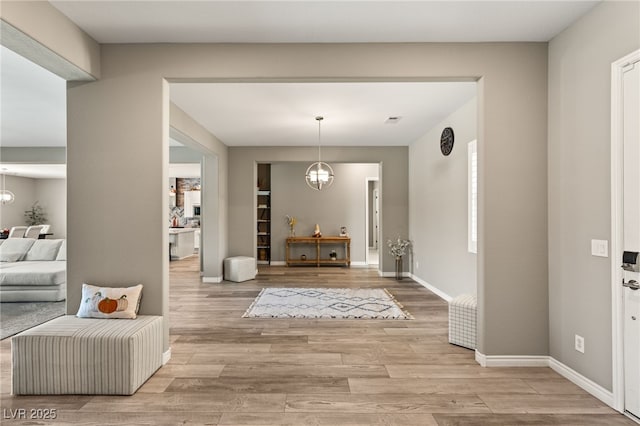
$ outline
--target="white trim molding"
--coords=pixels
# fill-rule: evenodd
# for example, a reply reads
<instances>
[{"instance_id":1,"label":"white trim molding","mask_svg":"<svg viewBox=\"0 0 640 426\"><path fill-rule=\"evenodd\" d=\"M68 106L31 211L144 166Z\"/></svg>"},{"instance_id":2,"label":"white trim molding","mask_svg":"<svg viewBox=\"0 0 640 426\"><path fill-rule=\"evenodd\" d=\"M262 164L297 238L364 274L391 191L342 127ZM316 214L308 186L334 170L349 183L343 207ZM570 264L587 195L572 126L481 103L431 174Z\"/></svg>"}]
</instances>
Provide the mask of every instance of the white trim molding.
<instances>
[{"instance_id":1,"label":"white trim molding","mask_svg":"<svg viewBox=\"0 0 640 426\"><path fill-rule=\"evenodd\" d=\"M476 350L475 355L476 361L483 367L548 367L611 407L615 409L613 393L550 356L505 356L485 355Z\"/></svg>"},{"instance_id":2,"label":"white trim molding","mask_svg":"<svg viewBox=\"0 0 640 426\"><path fill-rule=\"evenodd\" d=\"M475 355L475 360L483 367L548 367L549 365L548 356L503 356L485 355L476 350Z\"/></svg>"},{"instance_id":3,"label":"white trim molding","mask_svg":"<svg viewBox=\"0 0 640 426\"><path fill-rule=\"evenodd\" d=\"M223 281L223 277L221 276L216 276L212 277L202 277L202 282L205 283L220 283Z\"/></svg>"},{"instance_id":4,"label":"white trim molding","mask_svg":"<svg viewBox=\"0 0 640 426\"><path fill-rule=\"evenodd\" d=\"M350 265L351 267L362 268L368 268L369 266L367 262L365 261L358 261L356 262L352 261Z\"/></svg>"},{"instance_id":5,"label":"white trim molding","mask_svg":"<svg viewBox=\"0 0 640 426\"><path fill-rule=\"evenodd\" d=\"M171 347L169 347L169 349L163 353L162 358L162 365L165 365L170 361L172 352L171 349Z\"/></svg>"},{"instance_id":6,"label":"white trim molding","mask_svg":"<svg viewBox=\"0 0 640 426\"><path fill-rule=\"evenodd\" d=\"M286 261L271 261L270 264L272 266L286 266Z\"/></svg>"},{"instance_id":7,"label":"white trim molding","mask_svg":"<svg viewBox=\"0 0 640 426\"><path fill-rule=\"evenodd\" d=\"M453 298L453 297L444 292L425 281L413 274L410 274L410 278L411 278L415 281L435 294L447 302L450 302Z\"/></svg>"},{"instance_id":8,"label":"white trim molding","mask_svg":"<svg viewBox=\"0 0 640 426\"><path fill-rule=\"evenodd\" d=\"M622 244L623 228L622 219L623 187L622 169L623 159L623 76L625 68L631 64L640 60L640 49L612 63L611 70L611 150L610 158L611 164L611 279L612 313L612 402L611 406L620 412L624 412L624 369L623 354L624 350L623 333L623 290L620 284L622 280L621 262L623 248Z\"/></svg>"},{"instance_id":9,"label":"white trim molding","mask_svg":"<svg viewBox=\"0 0 640 426\"><path fill-rule=\"evenodd\" d=\"M553 358L549 356L549 367L551 368L559 374L572 382L614 409L614 400L613 393L567 366Z\"/></svg>"}]
</instances>

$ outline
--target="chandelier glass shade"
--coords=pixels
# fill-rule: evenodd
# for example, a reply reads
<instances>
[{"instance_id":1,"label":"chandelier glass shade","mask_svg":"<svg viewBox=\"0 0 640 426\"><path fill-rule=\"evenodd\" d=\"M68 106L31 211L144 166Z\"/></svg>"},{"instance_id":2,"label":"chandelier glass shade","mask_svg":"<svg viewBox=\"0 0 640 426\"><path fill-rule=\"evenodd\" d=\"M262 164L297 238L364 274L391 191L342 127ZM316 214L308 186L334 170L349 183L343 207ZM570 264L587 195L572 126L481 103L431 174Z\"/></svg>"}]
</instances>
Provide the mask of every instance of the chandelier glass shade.
<instances>
[{"instance_id":1,"label":"chandelier glass shade","mask_svg":"<svg viewBox=\"0 0 640 426\"><path fill-rule=\"evenodd\" d=\"M328 187L333 183L334 177L334 172L330 165L321 160L321 122L324 117L319 116L315 118L318 122L318 161L311 164L306 171L305 180L309 187L315 190L321 190Z\"/></svg>"},{"instance_id":2,"label":"chandelier glass shade","mask_svg":"<svg viewBox=\"0 0 640 426\"><path fill-rule=\"evenodd\" d=\"M0 203L1 205L5 205L13 203L15 200L15 195L10 191L5 189L5 175L4 170L6 170L7 169L3 169L2 178L2 188L0 191Z\"/></svg>"}]
</instances>

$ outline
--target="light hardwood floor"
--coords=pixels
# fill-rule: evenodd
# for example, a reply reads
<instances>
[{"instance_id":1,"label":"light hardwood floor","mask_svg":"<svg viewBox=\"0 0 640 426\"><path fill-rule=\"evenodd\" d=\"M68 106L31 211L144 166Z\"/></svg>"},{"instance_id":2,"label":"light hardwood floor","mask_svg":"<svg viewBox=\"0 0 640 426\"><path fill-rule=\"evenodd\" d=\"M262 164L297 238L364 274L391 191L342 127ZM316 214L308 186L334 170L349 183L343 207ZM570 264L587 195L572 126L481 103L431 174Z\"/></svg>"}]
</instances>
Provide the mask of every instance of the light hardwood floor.
<instances>
[{"instance_id":1,"label":"light hardwood floor","mask_svg":"<svg viewBox=\"0 0 640 426\"><path fill-rule=\"evenodd\" d=\"M447 344L447 303L408 278L402 281L380 277L372 269L262 267L256 280L240 283L200 284L196 257L171 263L170 309L172 358L134 396L42 396L14 397L10 395L10 338L0 342L0 387L3 418L18 408L56 408L58 417L55 421L21 422L3 419L2 424L170 425L187 424L235 425L621 425L633 423L548 368L481 368L475 363L473 351ZM386 288L415 316L415 320L362 320L246 319L241 316L263 287L270 286Z\"/></svg>"}]
</instances>

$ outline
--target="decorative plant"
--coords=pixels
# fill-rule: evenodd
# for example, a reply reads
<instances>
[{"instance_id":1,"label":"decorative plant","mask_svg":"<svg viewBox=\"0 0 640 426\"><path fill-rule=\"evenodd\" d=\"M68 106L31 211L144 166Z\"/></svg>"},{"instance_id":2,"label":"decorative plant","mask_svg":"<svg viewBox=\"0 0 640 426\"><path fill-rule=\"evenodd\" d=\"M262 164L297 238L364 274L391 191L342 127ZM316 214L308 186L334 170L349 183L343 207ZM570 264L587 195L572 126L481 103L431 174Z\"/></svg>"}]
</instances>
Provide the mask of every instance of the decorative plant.
<instances>
[{"instance_id":1,"label":"decorative plant","mask_svg":"<svg viewBox=\"0 0 640 426\"><path fill-rule=\"evenodd\" d=\"M25 222L29 226L44 224L47 220L46 214L43 207L40 206L38 201L36 201L29 210L24 211Z\"/></svg>"},{"instance_id":2,"label":"decorative plant","mask_svg":"<svg viewBox=\"0 0 640 426\"><path fill-rule=\"evenodd\" d=\"M406 250L411 244L411 240L400 239L402 238L399 237L395 240L388 239L387 243L391 253L395 258L400 258L406 254Z\"/></svg>"},{"instance_id":3,"label":"decorative plant","mask_svg":"<svg viewBox=\"0 0 640 426\"><path fill-rule=\"evenodd\" d=\"M286 215L287 222L290 228L290 236L295 236L295 229L294 229L297 222L297 220L296 218L292 216Z\"/></svg>"}]
</instances>

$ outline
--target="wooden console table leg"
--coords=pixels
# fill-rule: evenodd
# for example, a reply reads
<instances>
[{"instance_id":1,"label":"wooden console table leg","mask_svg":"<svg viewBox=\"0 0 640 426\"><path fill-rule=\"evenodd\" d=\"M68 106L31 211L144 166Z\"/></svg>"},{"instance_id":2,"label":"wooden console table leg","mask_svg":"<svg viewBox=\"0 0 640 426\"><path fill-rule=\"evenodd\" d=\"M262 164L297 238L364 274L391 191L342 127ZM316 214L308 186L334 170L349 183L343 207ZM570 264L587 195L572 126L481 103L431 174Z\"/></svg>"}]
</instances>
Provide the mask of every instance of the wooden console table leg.
<instances>
[{"instance_id":1,"label":"wooden console table leg","mask_svg":"<svg viewBox=\"0 0 640 426\"><path fill-rule=\"evenodd\" d=\"M290 266L289 248L290 244L287 240L286 245L286 251L285 258L287 267L288 266Z\"/></svg>"}]
</instances>

